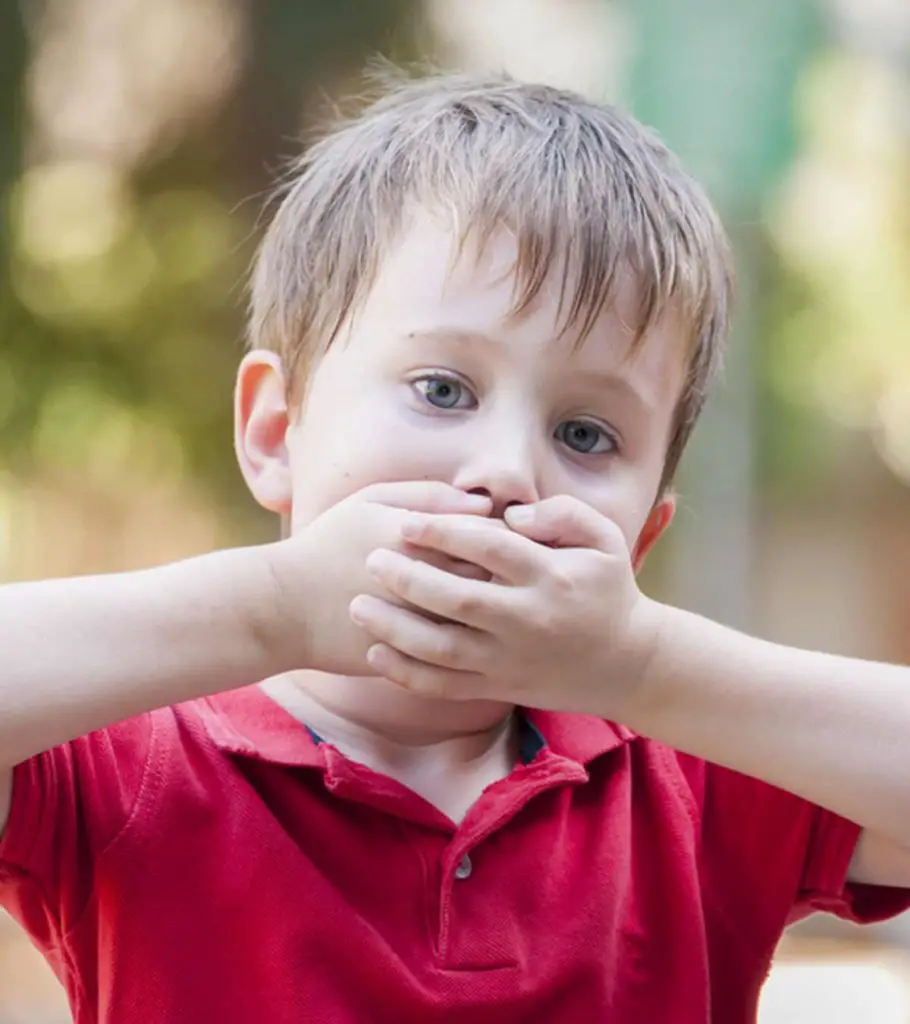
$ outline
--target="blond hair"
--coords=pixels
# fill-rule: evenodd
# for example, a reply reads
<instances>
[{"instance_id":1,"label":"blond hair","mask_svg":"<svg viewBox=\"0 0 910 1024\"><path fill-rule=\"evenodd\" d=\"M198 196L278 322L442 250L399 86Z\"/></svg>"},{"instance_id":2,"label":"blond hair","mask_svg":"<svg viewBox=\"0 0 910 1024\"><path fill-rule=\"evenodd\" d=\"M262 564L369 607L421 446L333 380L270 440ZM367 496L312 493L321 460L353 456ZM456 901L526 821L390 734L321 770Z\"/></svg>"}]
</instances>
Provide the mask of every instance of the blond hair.
<instances>
[{"instance_id":1,"label":"blond hair","mask_svg":"<svg viewBox=\"0 0 910 1024\"><path fill-rule=\"evenodd\" d=\"M480 77L437 74L412 80L395 78L366 109L340 122L297 161L278 194L281 200L254 262L247 344L280 354L292 389L303 381L367 292L383 257L402 230L405 213L416 204L450 213L462 241L477 236L482 247L496 229L506 225L517 237L515 314L529 307L552 272L558 275L565 328L575 327L584 338L602 309L614 300L622 272L632 271L640 300L636 342L668 311L678 318L687 348L688 374L677 407L660 491L671 483L725 346L734 277L725 233L707 198L657 137L620 110L550 86L522 83L505 76Z\"/></svg>"}]
</instances>

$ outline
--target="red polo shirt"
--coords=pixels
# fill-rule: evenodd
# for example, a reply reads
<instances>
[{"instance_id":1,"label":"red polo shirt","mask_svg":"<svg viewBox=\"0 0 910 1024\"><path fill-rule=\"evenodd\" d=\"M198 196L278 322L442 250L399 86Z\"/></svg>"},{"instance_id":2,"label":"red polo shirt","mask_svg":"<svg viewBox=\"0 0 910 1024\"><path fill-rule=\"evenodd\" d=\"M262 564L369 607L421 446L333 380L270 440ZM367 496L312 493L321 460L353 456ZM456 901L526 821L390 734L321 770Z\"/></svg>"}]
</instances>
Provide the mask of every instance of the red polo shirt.
<instances>
[{"instance_id":1,"label":"red polo shirt","mask_svg":"<svg viewBox=\"0 0 910 1024\"><path fill-rule=\"evenodd\" d=\"M578 716L528 714L520 764L507 779L490 786L458 827L408 789L348 760L312 735L256 688L145 715L38 756L17 769L10 821L0 848L0 901L23 924L66 986L77 1022L259 1024L445 1022L449 1024L621 1021L625 1024L743 1024L754 1019L758 993L780 933L792 916L820 908L865 921L902 910L910 901L905 892L845 887L845 875L858 834L856 826L760 782L687 758L608 723Z\"/></svg>"}]
</instances>

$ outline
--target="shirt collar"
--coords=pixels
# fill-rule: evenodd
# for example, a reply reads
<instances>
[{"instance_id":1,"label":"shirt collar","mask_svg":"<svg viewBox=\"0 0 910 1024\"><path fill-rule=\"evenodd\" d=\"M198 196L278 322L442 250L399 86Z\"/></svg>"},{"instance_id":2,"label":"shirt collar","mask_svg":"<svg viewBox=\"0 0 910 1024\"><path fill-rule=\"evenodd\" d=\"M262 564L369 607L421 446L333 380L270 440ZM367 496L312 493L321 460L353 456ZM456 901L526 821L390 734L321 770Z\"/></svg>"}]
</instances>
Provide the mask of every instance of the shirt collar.
<instances>
[{"instance_id":1,"label":"shirt collar","mask_svg":"<svg viewBox=\"0 0 910 1024\"><path fill-rule=\"evenodd\" d=\"M228 753L284 765L322 767L324 762L319 753L318 744L309 730L256 685L206 698L197 703L202 722L210 738L219 748Z\"/></svg>"},{"instance_id":2,"label":"shirt collar","mask_svg":"<svg viewBox=\"0 0 910 1024\"><path fill-rule=\"evenodd\" d=\"M290 766L325 767L318 737L257 686L251 686L200 700L197 704L202 722L211 740L224 752ZM634 734L624 727L595 717L573 714L528 710L522 712L524 726L520 746L521 759L527 764L545 747L555 754L584 765L635 738Z\"/></svg>"},{"instance_id":3,"label":"shirt collar","mask_svg":"<svg viewBox=\"0 0 910 1024\"><path fill-rule=\"evenodd\" d=\"M529 721L545 739L547 745L553 753L585 765L604 754L618 748L635 739L636 735L624 726L593 716L528 709L525 713Z\"/></svg>"}]
</instances>

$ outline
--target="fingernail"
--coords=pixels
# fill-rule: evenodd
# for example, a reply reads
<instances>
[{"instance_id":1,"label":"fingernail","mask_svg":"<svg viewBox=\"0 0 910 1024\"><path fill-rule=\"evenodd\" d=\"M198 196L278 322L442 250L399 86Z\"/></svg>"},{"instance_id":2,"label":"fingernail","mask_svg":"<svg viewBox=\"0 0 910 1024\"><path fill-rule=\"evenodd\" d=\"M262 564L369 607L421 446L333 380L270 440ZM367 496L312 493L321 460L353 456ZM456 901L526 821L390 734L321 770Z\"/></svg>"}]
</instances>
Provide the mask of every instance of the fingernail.
<instances>
[{"instance_id":1,"label":"fingernail","mask_svg":"<svg viewBox=\"0 0 910 1024\"><path fill-rule=\"evenodd\" d=\"M487 495L469 492L465 492L464 496L467 504L471 507L476 508L486 508L491 506L491 498Z\"/></svg>"},{"instance_id":2,"label":"fingernail","mask_svg":"<svg viewBox=\"0 0 910 1024\"><path fill-rule=\"evenodd\" d=\"M505 518L508 523L524 526L530 525L534 519L534 512L533 508L527 505L507 507L505 511Z\"/></svg>"},{"instance_id":3,"label":"fingernail","mask_svg":"<svg viewBox=\"0 0 910 1024\"><path fill-rule=\"evenodd\" d=\"M384 549L376 549L367 556L366 563L366 569L373 577L380 577L381 575L389 553Z\"/></svg>"},{"instance_id":4,"label":"fingernail","mask_svg":"<svg viewBox=\"0 0 910 1024\"><path fill-rule=\"evenodd\" d=\"M362 624L364 620L364 595L359 595L351 601L349 608L349 613L352 620L357 624Z\"/></svg>"}]
</instances>

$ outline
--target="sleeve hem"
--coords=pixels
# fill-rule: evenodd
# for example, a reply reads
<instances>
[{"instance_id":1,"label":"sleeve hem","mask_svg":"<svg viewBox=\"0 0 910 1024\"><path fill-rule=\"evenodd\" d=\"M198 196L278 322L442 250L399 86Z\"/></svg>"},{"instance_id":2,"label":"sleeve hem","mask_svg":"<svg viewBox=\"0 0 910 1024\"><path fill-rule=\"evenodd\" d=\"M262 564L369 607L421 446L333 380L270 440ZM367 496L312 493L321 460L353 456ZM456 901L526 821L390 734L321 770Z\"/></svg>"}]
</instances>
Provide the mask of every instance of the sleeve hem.
<instances>
[{"instance_id":1,"label":"sleeve hem","mask_svg":"<svg viewBox=\"0 0 910 1024\"><path fill-rule=\"evenodd\" d=\"M910 909L910 889L854 883L848 881L849 868L863 829L858 825L829 812L820 809L796 917L800 917L812 912L827 912L854 924L873 924L890 919Z\"/></svg>"}]
</instances>

